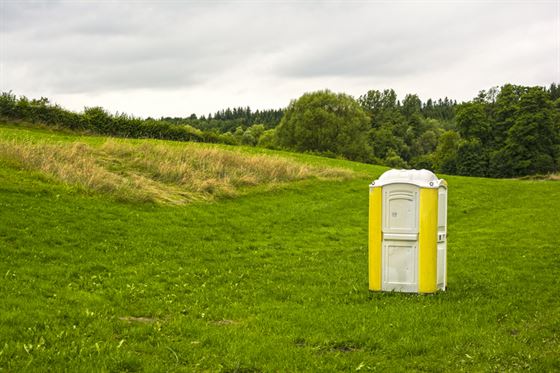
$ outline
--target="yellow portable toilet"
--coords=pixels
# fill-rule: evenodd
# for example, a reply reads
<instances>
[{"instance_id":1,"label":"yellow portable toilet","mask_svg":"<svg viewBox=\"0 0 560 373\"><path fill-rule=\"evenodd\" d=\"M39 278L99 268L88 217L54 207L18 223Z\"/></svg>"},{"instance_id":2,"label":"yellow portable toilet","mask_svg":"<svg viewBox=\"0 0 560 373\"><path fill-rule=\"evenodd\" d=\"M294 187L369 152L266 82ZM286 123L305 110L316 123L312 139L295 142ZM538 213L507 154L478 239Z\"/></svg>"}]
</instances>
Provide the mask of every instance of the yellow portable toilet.
<instances>
[{"instance_id":1,"label":"yellow portable toilet","mask_svg":"<svg viewBox=\"0 0 560 373\"><path fill-rule=\"evenodd\" d=\"M417 293L432 293L446 288L447 274L447 183L428 170L391 170L384 173L370 185L369 204L369 289L373 291L393 291Z\"/></svg>"}]
</instances>

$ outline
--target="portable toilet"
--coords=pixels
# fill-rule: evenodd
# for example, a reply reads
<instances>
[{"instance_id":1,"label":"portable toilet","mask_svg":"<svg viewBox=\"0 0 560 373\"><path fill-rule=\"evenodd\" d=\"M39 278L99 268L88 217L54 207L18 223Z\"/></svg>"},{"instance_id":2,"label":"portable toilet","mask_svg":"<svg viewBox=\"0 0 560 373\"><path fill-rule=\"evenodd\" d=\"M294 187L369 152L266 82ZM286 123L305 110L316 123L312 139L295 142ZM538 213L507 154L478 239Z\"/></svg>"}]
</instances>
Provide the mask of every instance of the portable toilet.
<instances>
[{"instance_id":1,"label":"portable toilet","mask_svg":"<svg viewBox=\"0 0 560 373\"><path fill-rule=\"evenodd\" d=\"M370 185L369 202L369 289L375 291L393 291L417 293L430 293L446 289L447 275L447 183L428 170L397 170L393 169L386 172Z\"/></svg>"}]
</instances>

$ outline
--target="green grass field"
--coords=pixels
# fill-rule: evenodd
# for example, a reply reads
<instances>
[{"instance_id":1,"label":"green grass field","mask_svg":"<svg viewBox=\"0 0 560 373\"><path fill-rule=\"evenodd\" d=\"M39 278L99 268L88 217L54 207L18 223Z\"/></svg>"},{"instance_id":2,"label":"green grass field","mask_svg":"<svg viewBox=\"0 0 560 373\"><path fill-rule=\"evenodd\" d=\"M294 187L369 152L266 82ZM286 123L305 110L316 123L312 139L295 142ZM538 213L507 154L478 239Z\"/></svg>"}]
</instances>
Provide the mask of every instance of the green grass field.
<instances>
[{"instance_id":1,"label":"green grass field","mask_svg":"<svg viewBox=\"0 0 560 373\"><path fill-rule=\"evenodd\" d=\"M353 177L332 179L312 177L265 186L252 185L238 194L181 205L120 200L107 193L67 184L6 159L0 161L0 371L322 371L560 371L560 184L556 181L505 180L449 177L449 205L448 292L421 296L367 291L367 220L368 184L386 170L380 167L303 155L239 147L246 154L274 155L316 167L351 169ZM96 148L106 140L5 124L0 125L0 140L60 143L79 141ZM168 147L181 147L185 144L169 143ZM149 140L129 140L130 145ZM210 145L193 144L203 149Z\"/></svg>"}]
</instances>

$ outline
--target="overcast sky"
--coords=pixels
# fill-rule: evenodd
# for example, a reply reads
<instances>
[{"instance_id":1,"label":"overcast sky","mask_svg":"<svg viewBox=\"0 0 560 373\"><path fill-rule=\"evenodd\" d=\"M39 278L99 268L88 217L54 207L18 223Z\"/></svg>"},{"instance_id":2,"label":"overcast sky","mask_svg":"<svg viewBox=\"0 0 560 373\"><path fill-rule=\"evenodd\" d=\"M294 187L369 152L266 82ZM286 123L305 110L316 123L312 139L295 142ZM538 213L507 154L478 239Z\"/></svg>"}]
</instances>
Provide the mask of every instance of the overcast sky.
<instances>
[{"instance_id":1,"label":"overcast sky","mask_svg":"<svg viewBox=\"0 0 560 373\"><path fill-rule=\"evenodd\" d=\"M85 106L102 106L110 110L142 116L185 116L193 113L204 114L228 107L281 108L305 92L327 88L357 97L371 89L394 88L401 98L407 93L417 93L423 99L449 96L460 101L471 99L480 90L508 82L526 85L546 85L560 81L560 1L299 1L120 1L0 1L1 30L0 51L0 90L30 97L46 96L62 106L80 111Z\"/></svg>"}]
</instances>

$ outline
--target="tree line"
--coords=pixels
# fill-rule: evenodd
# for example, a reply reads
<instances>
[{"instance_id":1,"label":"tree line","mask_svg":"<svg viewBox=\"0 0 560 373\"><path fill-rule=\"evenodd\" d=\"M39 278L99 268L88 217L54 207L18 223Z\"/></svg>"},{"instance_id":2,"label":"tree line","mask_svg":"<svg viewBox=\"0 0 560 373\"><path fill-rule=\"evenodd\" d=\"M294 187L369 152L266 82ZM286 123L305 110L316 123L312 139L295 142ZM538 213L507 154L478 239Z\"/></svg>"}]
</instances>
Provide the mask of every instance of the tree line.
<instances>
[{"instance_id":1,"label":"tree line","mask_svg":"<svg viewBox=\"0 0 560 373\"><path fill-rule=\"evenodd\" d=\"M67 110L57 105L51 104L48 98L30 99L24 96L17 97L10 92L3 92L0 96L0 118L10 120L17 120L41 124L78 131L127 138L151 138L184 141L237 144L234 138L228 134L222 134L211 131L206 132L186 124L176 124L167 120L149 118L143 119L122 113L111 114L100 107L87 107L80 113Z\"/></svg>"},{"instance_id":2,"label":"tree line","mask_svg":"<svg viewBox=\"0 0 560 373\"><path fill-rule=\"evenodd\" d=\"M244 107L229 108L208 114L208 116L202 116L198 118L195 113L185 118L181 117L162 117L161 120L171 123L185 125L189 125L204 131L212 131L220 133L225 133L229 132L234 133L239 126L244 130L251 126L256 124L263 125L265 129L271 129L276 127L279 123L284 113L284 109L258 110L254 111L248 106Z\"/></svg>"},{"instance_id":3,"label":"tree line","mask_svg":"<svg viewBox=\"0 0 560 373\"><path fill-rule=\"evenodd\" d=\"M448 99L422 102L417 95L406 95L402 101L398 100L395 92L391 89L383 91L371 90L356 99L344 94L336 94L327 90L306 94L291 103L276 130L275 137L280 147L301 151L310 151L399 168L424 168L448 174L495 177L514 177L527 175L557 173L560 165L560 89L556 83L547 88L507 84L482 91L471 101L460 103Z\"/></svg>"},{"instance_id":4,"label":"tree line","mask_svg":"<svg viewBox=\"0 0 560 373\"><path fill-rule=\"evenodd\" d=\"M150 138L257 146L314 153L332 157L339 157L398 168L424 168L448 174L497 177L510 177L558 172L560 164L560 87L555 84L546 87L530 87L507 84L482 91L471 101L459 103L448 98L423 101L416 95L410 94L399 100L395 90L371 90L356 99L346 94L337 94L327 90L308 93L292 101L286 109L259 110L253 111L248 107L228 108L206 116L148 118L144 119L121 113L110 114L101 107L87 107L79 114L50 103L47 98L33 99L5 92L0 95L0 117L112 136L135 138Z\"/></svg>"}]
</instances>

